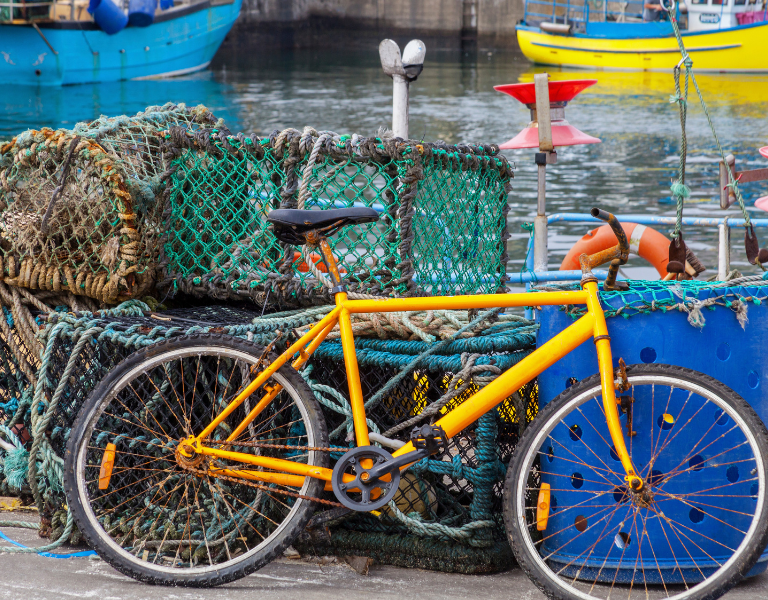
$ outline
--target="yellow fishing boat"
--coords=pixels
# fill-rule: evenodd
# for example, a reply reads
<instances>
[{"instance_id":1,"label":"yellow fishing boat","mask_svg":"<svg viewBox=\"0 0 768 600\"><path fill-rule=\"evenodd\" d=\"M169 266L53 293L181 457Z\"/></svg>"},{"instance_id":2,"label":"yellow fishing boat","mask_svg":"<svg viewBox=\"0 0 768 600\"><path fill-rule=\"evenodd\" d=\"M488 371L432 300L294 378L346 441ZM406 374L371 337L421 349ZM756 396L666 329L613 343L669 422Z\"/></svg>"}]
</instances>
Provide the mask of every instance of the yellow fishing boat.
<instances>
[{"instance_id":1,"label":"yellow fishing boat","mask_svg":"<svg viewBox=\"0 0 768 600\"><path fill-rule=\"evenodd\" d=\"M657 0L608 1L602 0L526 0L524 20L517 26L518 41L524 55L535 63L568 67L587 67L610 70L670 71L680 62L680 51L666 12ZM753 3L749 0L691 0L691 4L680 3L674 10L686 48L697 71L768 72L768 55L765 51L765 40L768 35L768 16L762 4Z\"/></svg>"}]
</instances>

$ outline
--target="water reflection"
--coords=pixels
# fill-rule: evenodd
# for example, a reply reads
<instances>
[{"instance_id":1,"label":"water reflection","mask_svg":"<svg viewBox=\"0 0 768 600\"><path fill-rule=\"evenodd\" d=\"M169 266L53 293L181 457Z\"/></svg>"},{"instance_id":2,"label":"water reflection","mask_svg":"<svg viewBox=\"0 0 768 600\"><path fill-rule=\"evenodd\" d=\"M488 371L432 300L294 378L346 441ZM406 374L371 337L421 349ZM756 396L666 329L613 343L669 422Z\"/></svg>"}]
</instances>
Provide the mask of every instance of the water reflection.
<instances>
[{"instance_id":1,"label":"water reflection","mask_svg":"<svg viewBox=\"0 0 768 600\"><path fill-rule=\"evenodd\" d=\"M391 120L391 82L380 71L375 42L369 48L353 51L285 51L271 54L255 47L231 44L222 49L209 72L172 80L131 82L61 88L5 88L0 116L0 139L28 127L65 126L103 114L133 113L149 105L169 101L206 104L234 129L264 135L275 129L311 125L318 129L371 135ZM619 213L674 214L669 198L669 184L675 174L680 135L679 116L668 97L674 92L672 74L549 70L554 79L595 78L600 82L580 95L566 111L568 119L580 129L603 140L603 144L561 149L558 164L548 168L548 210L586 212L594 203ZM531 81L536 70L519 53L467 53L428 50L424 72L412 87L411 136L426 140L502 142L516 134L529 120L528 112L513 99L492 90L494 84ZM768 75L704 75L697 77L725 149L737 156L741 168L768 166L756 150L768 142L768 124L764 117L768 103ZM693 192L685 214L722 216L717 203L717 147L691 87L688 133L689 156L688 183ZM510 215L510 271L520 269L527 235L518 224L533 217L535 209L535 170L532 151L511 151L506 155L518 165ZM552 228L551 265L555 268L570 247L590 227L577 224L561 224ZM716 265L716 233L699 230L689 232L688 241L712 273ZM744 189L749 203L768 192L768 186L753 183ZM754 271L743 258L743 251L734 240L733 261L738 268ZM655 277L655 271L639 261L631 274Z\"/></svg>"},{"instance_id":2,"label":"water reflection","mask_svg":"<svg viewBox=\"0 0 768 600\"><path fill-rule=\"evenodd\" d=\"M29 86L5 86L0 100L0 139L6 139L27 128L39 128L45 126L71 128L79 121L90 120L102 115L134 114L150 105L161 105L169 101L190 105L205 104L218 115L233 120L234 115L229 103L220 101L227 96L226 84L219 81L213 72L207 71L185 77L161 80L129 81L59 87L60 88Z\"/></svg>"}]
</instances>

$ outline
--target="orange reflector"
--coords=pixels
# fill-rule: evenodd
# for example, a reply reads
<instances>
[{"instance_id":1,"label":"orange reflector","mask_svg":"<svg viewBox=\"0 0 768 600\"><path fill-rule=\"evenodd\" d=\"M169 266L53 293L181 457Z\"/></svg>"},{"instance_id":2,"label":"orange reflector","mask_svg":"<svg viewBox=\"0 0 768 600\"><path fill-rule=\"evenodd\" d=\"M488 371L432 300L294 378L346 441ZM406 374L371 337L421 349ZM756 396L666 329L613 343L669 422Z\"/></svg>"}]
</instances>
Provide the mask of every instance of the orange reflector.
<instances>
[{"instance_id":1,"label":"orange reflector","mask_svg":"<svg viewBox=\"0 0 768 600\"><path fill-rule=\"evenodd\" d=\"M546 483L542 483L539 493L537 503L537 530L542 531L546 529L548 521L550 506L550 485Z\"/></svg>"},{"instance_id":2,"label":"orange reflector","mask_svg":"<svg viewBox=\"0 0 768 600\"><path fill-rule=\"evenodd\" d=\"M108 488L112 474L114 465L116 446L112 443L108 443L103 456L99 476L99 489L104 490Z\"/></svg>"}]
</instances>

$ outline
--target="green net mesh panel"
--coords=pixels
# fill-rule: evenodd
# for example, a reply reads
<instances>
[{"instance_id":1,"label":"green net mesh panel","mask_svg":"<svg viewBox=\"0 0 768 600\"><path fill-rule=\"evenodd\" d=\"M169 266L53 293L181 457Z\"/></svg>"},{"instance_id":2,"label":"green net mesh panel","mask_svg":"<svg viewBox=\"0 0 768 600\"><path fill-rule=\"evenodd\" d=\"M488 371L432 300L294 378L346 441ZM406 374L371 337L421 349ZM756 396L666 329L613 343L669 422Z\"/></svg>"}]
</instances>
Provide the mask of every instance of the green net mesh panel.
<instances>
[{"instance_id":1,"label":"green net mesh panel","mask_svg":"<svg viewBox=\"0 0 768 600\"><path fill-rule=\"evenodd\" d=\"M168 166L160 149L163 131L171 125L182 124L190 130L215 123L215 118L203 106L188 110L183 104L149 108L133 117L101 118L89 123L79 123L74 131L42 129L24 132L0 148L0 276L7 284L37 290L83 295L105 303L112 303L144 295L154 283L162 221L160 181Z\"/></svg>"},{"instance_id":2,"label":"green net mesh panel","mask_svg":"<svg viewBox=\"0 0 768 600\"><path fill-rule=\"evenodd\" d=\"M133 116L100 117L92 121L78 123L73 130L74 134L94 140L114 159L119 161L125 173L129 190L136 200L154 202L154 197L160 195L160 179L169 166L161 147L164 142L164 133L170 126L183 126L192 131L204 126L209 127L222 124L204 105L190 108L183 104L168 103L162 106L151 106Z\"/></svg>"},{"instance_id":3,"label":"green net mesh panel","mask_svg":"<svg viewBox=\"0 0 768 600\"><path fill-rule=\"evenodd\" d=\"M459 147L458 151L436 149L424 163L424 178L419 186L413 220L414 234L413 250L415 277L420 287L436 295L462 293L494 292L501 288L507 258L505 253L507 236L506 225L508 206L506 202L498 203L498 199L506 197L505 180L493 169L473 169L461 168L460 153L470 151L465 147ZM489 261L489 257L498 257L498 265Z\"/></svg>"},{"instance_id":4,"label":"green net mesh panel","mask_svg":"<svg viewBox=\"0 0 768 600\"><path fill-rule=\"evenodd\" d=\"M161 247L162 288L216 298L249 298L261 304L296 306L329 301L327 291L311 272L297 248L279 243L269 229L265 216L274 208L328 209L355 206L372 207L381 213L380 222L345 228L330 241L350 291L394 296L440 293L494 292L502 288L507 258L505 251L507 200L513 171L496 147L443 145L353 136L324 135L290 130L262 139L213 130L208 137L173 128L166 147L174 158L165 193L165 238ZM318 263L320 257L313 253L311 260Z\"/></svg>"}]
</instances>

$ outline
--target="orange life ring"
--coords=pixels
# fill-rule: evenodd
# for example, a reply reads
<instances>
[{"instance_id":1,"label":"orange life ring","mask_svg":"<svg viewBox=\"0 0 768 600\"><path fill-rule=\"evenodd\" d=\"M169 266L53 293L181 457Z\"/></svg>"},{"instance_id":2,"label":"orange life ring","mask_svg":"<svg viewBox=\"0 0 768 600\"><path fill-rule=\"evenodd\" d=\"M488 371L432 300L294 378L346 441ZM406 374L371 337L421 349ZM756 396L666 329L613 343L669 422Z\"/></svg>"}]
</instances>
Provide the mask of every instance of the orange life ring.
<instances>
[{"instance_id":1,"label":"orange life ring","mask_svg":"<svg viewBox=\"0 0 768 600\"><path fill-rule=\"evenodd\" d=\"M667 275L666 266L669 260L668 252L670 240L665 236L650 227L634 223L624 222L622 226L629 242L631 253L639 255L655 267L662 279ZM618 241L609 225L603 225L589 232L576 242L564 259L559 270L580 270L579 257L582 253L592 254L616 245Z\"/></svg>"},{"instance_id":2,"label":"orange life ring","mask_svg":"<svg viewBox=\"0 0 768 600\"><path fill-rule=\"evenodd\" d=\"M304 273L309 272L309 268L307 264L304 260L301 252L295 250L293 262L294 264L298 263L297 271ZM327 269L319 254L315 253L310 253L310 258L317 267L320 272L326 273Z\"/></svg>"},{"instance_id":3,"label":"orange life ring","mask_svg":"<svg viewBox=\"0 0 768 600\"><path fill-rule=\"evenodd\" d=\"M305 273L309 272L309 268L300 251L294 251L293 259L292 263L296 265L299 272ZM320 272L327 273L327 268L320 255L315 252L310 253L310 258ZM340 266L339 269L340 273L346 273L346 269ZM269 265L266 261L263 266L268 269L271 267Z\"/></svg>"},{"instance_id":4,"label":"orange life ring","mask_svg":"<svg viewBox=\"0 0 768 600\"><path fill-rule=\"evenodd\" d=\"M303 257L301 252L295 250L294 255L293 263L298 265L298 271L304 273L309 272L309 268ZM320 272L327 273L327 268L320 255L315 252L310 253L310 258ZM346 273L346 269L342 266L339 266L339 273Z\"/></svg>"}]
</instances>

